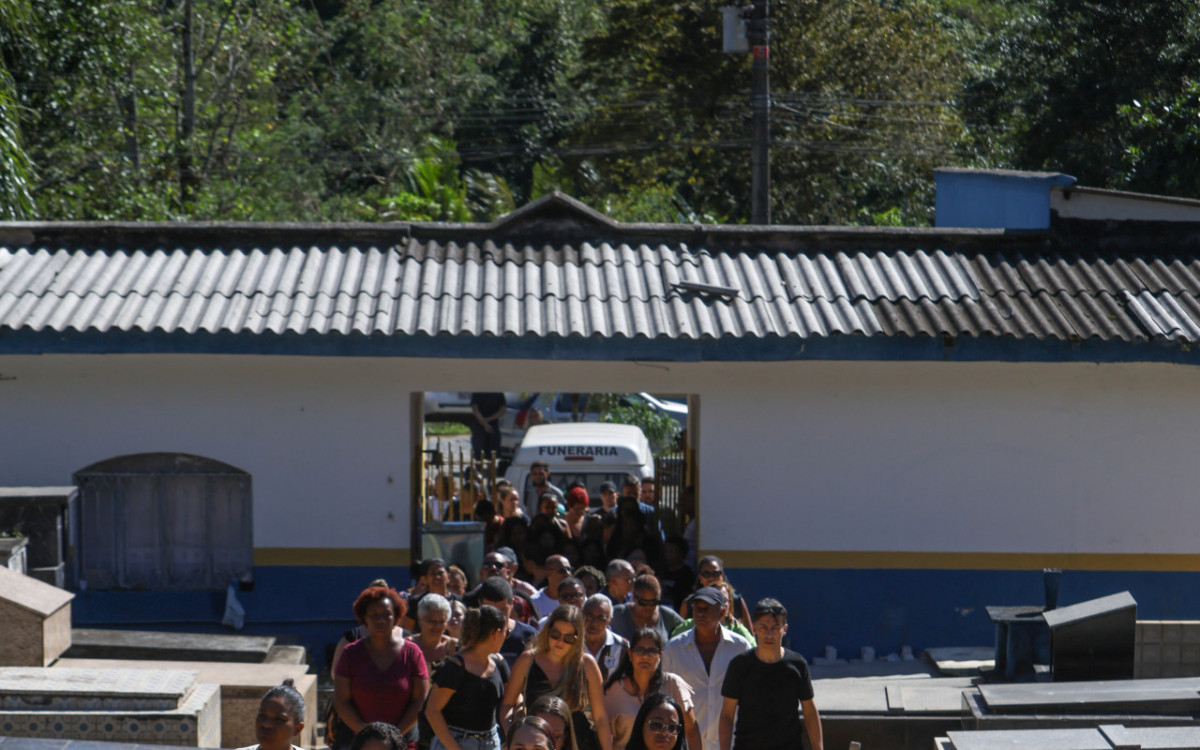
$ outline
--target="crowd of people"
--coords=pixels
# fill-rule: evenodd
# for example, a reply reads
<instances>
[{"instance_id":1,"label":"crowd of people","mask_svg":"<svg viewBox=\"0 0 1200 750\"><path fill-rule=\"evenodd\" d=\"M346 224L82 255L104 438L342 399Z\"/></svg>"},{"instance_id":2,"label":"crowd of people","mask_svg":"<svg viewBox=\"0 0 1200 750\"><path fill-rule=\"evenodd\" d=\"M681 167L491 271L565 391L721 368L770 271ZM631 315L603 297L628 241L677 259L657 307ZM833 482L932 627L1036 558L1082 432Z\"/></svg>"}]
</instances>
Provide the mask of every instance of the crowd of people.
<instances>
[{"instance_id":1,"label":"crowd of people","mask_svg":"<svg viewBox=\"0 0 1200 750\"><path fill-rule=\"evenodd\" d=\"M514 488L501 484L494 489L495 524L488 520L487 548L475 588L468 590L465 572L437 558L421 561L413 587L403 593L377 579L352 604L358 626L346 632L333 654L334 702L327 722L326 743L338 750L414 750L533 750L770 750L799 747L805 735L812 750L824 750L821 727L806 660L784 646L788 612L770 597L750 607L727 580L721 558L704 555L693 570L686 537L665 538L641 483L631 477L619 496L612 485L601 487L601 507L589 510L586 489L554 487L544 465L536 478L538 514L527 518ZM259 718L261 750L287 750L303 712L280 687L266 695ZM511 531L525 528L523 539Z\"/></svg>"}]
</instances>

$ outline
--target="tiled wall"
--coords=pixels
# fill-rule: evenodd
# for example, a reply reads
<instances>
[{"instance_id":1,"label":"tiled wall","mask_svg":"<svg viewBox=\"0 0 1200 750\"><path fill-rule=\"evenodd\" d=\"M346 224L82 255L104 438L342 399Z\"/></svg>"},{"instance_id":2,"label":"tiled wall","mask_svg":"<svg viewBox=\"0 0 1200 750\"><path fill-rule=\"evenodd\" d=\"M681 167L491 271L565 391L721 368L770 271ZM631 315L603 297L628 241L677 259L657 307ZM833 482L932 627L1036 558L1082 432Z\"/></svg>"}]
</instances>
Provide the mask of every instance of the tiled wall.
<instances>
[{"instance_id":1,"label":"tiled wall","mask_svg":"<svg viewBox=\"0 0 1200 750\"><path fill-rule=\"evenodd\" d=\"M1200 621L1161 621L1143 620L1136 623L1135 668L1135 678L1144 678L1200 676Z\"/></svg>"},{"instance_id":2,"label":"tiled wall","mask_svg":"<svg viewBox=\"0 0 1200 750\"><path fill-rule=\"evenodd\" d=\"M166 711L0 711L0 736L82 740L193 747L219 747L221 738L221 723L219 686L212 684L197 684L177 709Z\"/></svg>"}]
</instances>

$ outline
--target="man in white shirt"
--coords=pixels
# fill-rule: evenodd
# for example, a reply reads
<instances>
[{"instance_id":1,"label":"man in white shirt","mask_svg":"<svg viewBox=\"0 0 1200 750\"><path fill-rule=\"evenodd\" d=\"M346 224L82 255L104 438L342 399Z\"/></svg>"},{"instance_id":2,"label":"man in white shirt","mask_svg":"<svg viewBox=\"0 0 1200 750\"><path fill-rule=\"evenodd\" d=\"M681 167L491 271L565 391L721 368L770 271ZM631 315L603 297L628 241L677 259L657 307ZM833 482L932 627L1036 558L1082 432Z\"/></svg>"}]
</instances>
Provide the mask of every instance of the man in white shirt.
<instances>
[{"instance_id":1,"label":"man in white shirt","mask_svg":"<svg viewBox=\"0 0 1200 750\"><path fill-rule=\"evenodd\" d=\"M561 555L553 555L546 558L545 568L547 579L546 587L538 590L530 600L536 610L536 614L539 619L548 616L560 603L558 599L558 586L566 578L572 575L572 569L567 558Z\"/></svg>"},{"instance_id":2,"label":"man in white shirt","mask_svg":"<svg viewBox=\"0 0 1200 750\"><path fill-rule=\"evenodd\" d=\"M722 686L729 663L736 656L752 648L745 638L721 626L729 605L721 588L703 587L692 594L687 600L690 613L696 623L694 628L670 640L664 649L662 670L681 676L694 689L694 708L697 725L703 741L703 750L720 750L719 727L724 700Z\"/></svg>"}]
</instances>

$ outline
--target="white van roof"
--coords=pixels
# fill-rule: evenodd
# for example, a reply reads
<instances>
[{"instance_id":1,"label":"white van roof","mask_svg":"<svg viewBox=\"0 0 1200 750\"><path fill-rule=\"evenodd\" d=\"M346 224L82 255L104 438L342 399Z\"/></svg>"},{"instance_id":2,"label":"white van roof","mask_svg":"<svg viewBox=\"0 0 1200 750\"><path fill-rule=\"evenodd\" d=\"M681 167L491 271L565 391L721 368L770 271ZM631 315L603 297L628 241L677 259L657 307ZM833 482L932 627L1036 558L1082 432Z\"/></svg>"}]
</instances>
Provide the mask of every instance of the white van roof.
<instances>
[{"instance_id":1,"label":"white van roof","mask_svg":"<svg viewBox=\"0 0 1200 750\"><path fill-rule=\"evenodd\" d=\"M512 461L512 465L528 465L537 460L543 460L549 464L642 466L650 463L652 459L649 443L640 428L631 424L594 423L564 423L532 426L528 430Z\"/></svg>"}]
</instances>

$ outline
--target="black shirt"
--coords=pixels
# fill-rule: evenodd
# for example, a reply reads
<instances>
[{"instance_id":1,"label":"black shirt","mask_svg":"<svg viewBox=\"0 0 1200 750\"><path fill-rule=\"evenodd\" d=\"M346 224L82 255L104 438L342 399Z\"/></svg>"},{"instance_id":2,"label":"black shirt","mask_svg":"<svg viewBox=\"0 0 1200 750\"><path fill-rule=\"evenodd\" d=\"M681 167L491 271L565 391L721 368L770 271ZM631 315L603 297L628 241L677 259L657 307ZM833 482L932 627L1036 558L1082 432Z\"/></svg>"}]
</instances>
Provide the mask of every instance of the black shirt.
<instances>
[{"instance_id":1,"label":"black shirt","mask_svg":"<svg viewBox=\"0 0 1200 750\"><path fill-rule=\"evenodd\" d=\"M505 393L472 393L471 402L471 406L477 406L480 413L485 420L489 419L499 410L506 405Z\"/></svg>"},{"instance_id":2,"label":"black shirt","mask_svg":"<svg viewBox=\"0 0 1200 750\"><path fill-rule=\"evenodd\" d=\"M499 652L506 662L510 669L520 655L526 648L538 631L531 626L518 620L514 620L515 626L506 638Z\"/></svg>"},{"instance_id":3,"label":"black shirt","mask_svg":"<svg viewBox=\"0 0 1200 750\"><path fill-rule=\"evenodd\" d=\"M497 724L497 710L504 692L504 685L510 673L507 663L502 659L492 659L495 667L489 677L479 677L465 668L462 657L457 655L448 659L433 677L433 685L455 691L441 711L448 726L478 732L487 732Z\"/></svg>"},{"instance_id":4,"label":"black shirt","mask_svg":"<svg viewBox=\"0 0 1200 750\"><path fill-rule=\"evenodd\" d=\"M783 657L779 662L769 663L761 661L752 649L733 658L729 664L722 687L722 696L736 699L738 703L733 747L773 750L800 748L805 727L799 713L799 702L813 699L814 694L807 663L801 655L785 648Z\"/></svg>"}]
</instances>

